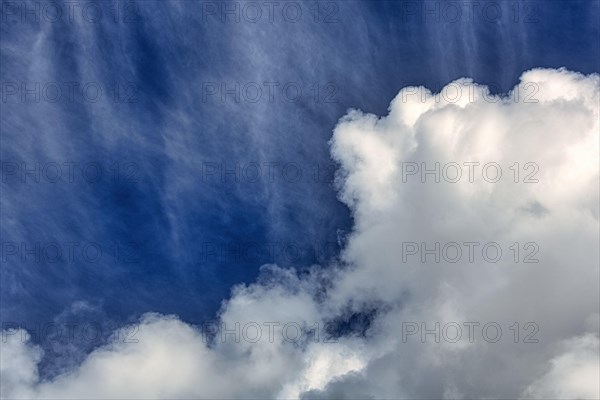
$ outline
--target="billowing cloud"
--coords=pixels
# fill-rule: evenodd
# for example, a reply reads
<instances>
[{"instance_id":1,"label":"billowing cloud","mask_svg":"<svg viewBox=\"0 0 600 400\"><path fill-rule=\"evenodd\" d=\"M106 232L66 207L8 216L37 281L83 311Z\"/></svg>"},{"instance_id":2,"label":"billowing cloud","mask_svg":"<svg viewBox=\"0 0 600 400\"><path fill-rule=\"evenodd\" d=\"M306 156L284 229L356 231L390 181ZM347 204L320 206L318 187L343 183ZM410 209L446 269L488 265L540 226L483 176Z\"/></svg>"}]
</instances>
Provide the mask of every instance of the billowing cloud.
<instances>
[{"instance_id":1,"label":"billowing cloud","mask_svg":"<svg viewBox=\"0 0 600 400\"><path fill-rule=\"evenodd\" d=\"M470 397L517 397L544 369L556 342L588 332L597 332L598 302L598 76L586 77L563 70L536 69L524 73L518 86L506 97L491 96L486 89L467 80L455 81L435 96L423 88L404 88L391 104L389 116L382 118L353 111L339 122L332 143L333 156L342 162L341 198L354 209L355 231L343 255L348 263L356 267L342 276L330 294L331 304L384 302L395 306L373 322L374 339L389 347L363 371L362 381L376 398L400 395L410 398ZM434 329L440 323L440 344L434 342L435 335L422 336L425 329ZM453 344L457 324L462 329L460 340ZM380 382L383 370L395 378ZM502 330L501 338L494 344L496 326ZM338 383L333 386L339 394L343 385Z\"/></svg>"},{"instance_id":2,"label":"billowing cloud","mask_svg":"<svg viewBox=\"0 0 600 400\"><path fill-rule=\"evenodd\" d=\"M380 117L351 109L337 124L331 143L332 156L341 164L338 179L340 197L353 211L354 227L343 252L341 265L313 269L309 276L271 266L266 266L258 283L236 287L222 307L218 321L227 328L209 339L203 330L171 316L148 314L141 319L134 343L115 342L91 353L78 368L42 383L35 373L40 354L14 331L5 337L2 361L2 396L13 398L255 398L259 397L352 398L598 397L598 318L599 272L598 267L599 75L586 76L565 70L537 69L523 73L520 84L505 96L490 95L487 88L465 78L451 83L438 94L416 87L404 88L390 104L388 116ZM297 338L290 329L302 331L305 337Z\"/></svg>"},{"instance_id":3,"label":"billowing cloud","mask_svg":"<svg viewBox=\"0 0 600 400\"><path fill-rule=\"evenodd\" d=\"M600 371L598 357L600 350L598 337L589 334L584 336L574 338L567 341L561 347L565 347L565 351L550 361L551 368L544 376L532 384L525 392L527 397L542 398L598 398Z\"/></svg>"}]
</instances>

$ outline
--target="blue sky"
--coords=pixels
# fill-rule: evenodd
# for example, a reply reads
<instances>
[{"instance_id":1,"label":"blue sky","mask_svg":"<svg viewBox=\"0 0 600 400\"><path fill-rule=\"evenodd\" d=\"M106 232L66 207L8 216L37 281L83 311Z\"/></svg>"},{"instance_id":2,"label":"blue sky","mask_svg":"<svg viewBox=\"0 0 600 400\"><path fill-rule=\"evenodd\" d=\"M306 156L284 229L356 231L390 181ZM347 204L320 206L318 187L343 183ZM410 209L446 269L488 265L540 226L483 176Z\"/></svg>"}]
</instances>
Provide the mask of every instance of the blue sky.
<instances>
[{"instance_id":1,"label":"blue sky","mask_svg":"<svg viewBox=\"0 0 600 400\"><path fill-rule=\"evenodd\" d=\"M146 312L174 315L190 325L214 319L235 284L256 282L262 264L298 269L300 276L309 275L312 266L343 265L348 261L340 256L356 226L356 210L340 199L340 181L333 181L343 159L330 156L333 130L350 108L385 116L392 100L405 86L424 86L436 93L455 79L468 78L502 95L518 84L523 72L535 68L562 68L586 75L600 72L600 2L594 1L483 2L470 18L463 12L457 21L442 2L362 1L296 2L283 14L287 2L281 2L269 21L264 4L257 22L244 2L163 1L104 2L87 10L76 8L72 19L67 18L68 6L60 2L52 3L63 14L52 22L43 2L3 2L0 28L2 99L1 107L2 211L1 317L3 328L16 323L28 331L52 322L91 321L102 326L103 340L93 341L51 342L41 334L31 338L46 351L38 369L42 377L55 377L78 364L116 328L137 320ZM349 309L332 331L363 331L370 321L369 311ZM58 248L62 255L56 261L50 254ZM69 85L74 85L73 100L68 97ZM58 164L61 178L52 182ZM379 310L377 301L367 309ZM66 179L73 165L73 178Z\"/></svg>"}]
</instances>

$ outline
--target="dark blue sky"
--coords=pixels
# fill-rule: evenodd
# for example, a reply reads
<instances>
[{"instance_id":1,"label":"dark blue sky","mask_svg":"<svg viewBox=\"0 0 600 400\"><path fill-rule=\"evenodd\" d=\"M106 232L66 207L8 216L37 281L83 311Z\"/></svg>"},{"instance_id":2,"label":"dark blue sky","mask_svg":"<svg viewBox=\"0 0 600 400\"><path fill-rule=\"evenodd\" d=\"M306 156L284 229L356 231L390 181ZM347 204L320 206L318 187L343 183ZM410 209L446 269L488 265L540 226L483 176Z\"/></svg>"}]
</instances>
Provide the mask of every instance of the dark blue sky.
<instances>
[{"instance_id":1,"label":"dark blue sky","mask_svg":"<svg viewBox=\"0 0 600 400\"><path fill-rule=\"evenodd\" d=\"M583 73L599 72L599 1L482 2L470 20L463 14L458 21L440 2L364 1L321 2L300 4L303 13L296 23L286 19L280 9L254 23L244 15L221 14L225 3L193 1L141 1L119 5L120 16L114 17L114 3L101 3L102 17L92 24L76 9L73 22L64 16L55 22L22 14L23 10L2 5L0 75L3 89L1 108L2 209L1 322L17 322L28 327L55 321L86 319L117 326L147 311L178 314L185 321L199 322L213 317L233 284L253 281L261 264L270 263L301 268L332 262L351 227L351 214L336 198L328 144L334 124L351 107L383 115L391 99L405 85L424 85L436 91L455 78L468 77L504 92L514 86L522 72L533 67L563 67ZM61 87L63 97L52 103L50 91L22 98L22 83L44 87L53 82ZM98 102L80 91L86 85L103 90ZM61 165L62 179L52 183L52 162ZM72 181L67 180L67 163L79 163ZM53 243L64 253L57 262L43 251L54 252ZM77 83L73 102L66 95L69 83ZM72 261L64 255L69 246L64 243L76 243ZM75 350L44 342L58 353ZM81 249L103 251L100 257L83 254ZM76 172L86 165L86 175ZM16 7L36 6L18 2ZM83 352L94 346L86 342Z\"/></svg>"}]
</instances>

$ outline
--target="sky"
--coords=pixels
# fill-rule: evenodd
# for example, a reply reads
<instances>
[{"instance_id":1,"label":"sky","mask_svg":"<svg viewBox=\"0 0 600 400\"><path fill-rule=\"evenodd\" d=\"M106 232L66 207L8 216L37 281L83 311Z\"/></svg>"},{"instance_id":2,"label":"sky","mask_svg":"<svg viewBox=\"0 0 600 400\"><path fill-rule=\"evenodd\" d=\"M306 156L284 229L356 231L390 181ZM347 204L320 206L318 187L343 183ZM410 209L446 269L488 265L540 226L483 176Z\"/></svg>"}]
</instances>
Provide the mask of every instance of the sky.
<instances>
[{"instance_id":1,"label":"sky","mask_svg":"<svg viewBox=\"0 0 600 400\"><path fill-rule=\"evenodd\" d=\"M599 143L600 3L596 1L387 1L247 2L195 1L46 2L2 0L0 12L0 152L1 164L0 365L2 398L517 398L599 398Z\"/></svg>"}]
</instances>

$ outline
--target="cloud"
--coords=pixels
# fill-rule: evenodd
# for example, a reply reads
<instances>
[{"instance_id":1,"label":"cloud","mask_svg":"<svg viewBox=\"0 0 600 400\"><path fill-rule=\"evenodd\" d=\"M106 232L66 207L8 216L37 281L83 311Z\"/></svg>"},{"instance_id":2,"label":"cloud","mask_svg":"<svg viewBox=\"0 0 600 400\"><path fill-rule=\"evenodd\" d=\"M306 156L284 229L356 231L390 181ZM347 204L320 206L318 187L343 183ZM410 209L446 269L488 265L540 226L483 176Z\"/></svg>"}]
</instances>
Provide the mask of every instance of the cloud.
<instances>
[{"instance_id":1,"label":"cloud","mask_svg":"<svg viewBox=\"0 0 600 400\"><path fill-rule=\"evenodd\" d=\"M490 95L488 89L467 79L456 80L434 95L425 88L405 87L391 103L385 118L352 109L337 123L331 143L332 156L341 164L338 179L339 198L351 208L355 225L343 252L341 265L312 269L309 275L266 265L256 284L236 286L217 317L230 333L222 340L223 331L209 338L200 327L189 325L172 316L148 314L141 319L135 343L114 342L91 353L80 366L49 381L40 382L35 376L40 354L16 334L8 335L3 347L2 396L13 398L258 398L357 398L598 397L598 217L599 77L564 70L536 69L525 72L512 92L502 97ZM306 334L301 340L290 340L285 327L291 322ZM248 340L248 331L261 327L260 340ZM7 364L5 353L21 362Z\"/></svg>"},{"instance_id":2,"label":"cloud","mask_svg":"<svg viewBox=\"0 0 600 400\"><path fill-rule=\"evenodd\" d=\"M285 280L294 279L290 272L276 269L272 273L279 274L277 286L252 285L248 287L238 287L221 314L219 326L224 328L216 337L211 337L211 326L195 327L180 321L177 317L154 314L145 314L137 324L124 330L135 333L92 352L78 368L49 382L36 381L36 364L39 360L39 350L21 339L20 332L5 332L3 350L2 396L9 398L198 398L268 398L284 392L296 397L301 389L313 387L323 387L333 377L361 367L361 362L348 347L337 343L321 343L312 337L308 339L315 347L303 346L293 326L307 325L318 326L319 318L315 303L304 292L297 289L289 290L285 287ZM283 332L287 325L277 321L290 321L292 327L287 334Z\"/></svg>"},{"instance_id":3,"label":"cloud","mask_svg":"<svg viewBox=\"0 0 600 400\"><path fill-rule=\"evenodd\" d=\"M388 116L382 118L352 110L337 125L332 142L332 155L341 162L340 196L354 211L355 228L342 257L352 268L341 276L330 294L330 307L381 302L395 306L373 322L371 330L376 333L370 343L387 347L384 353L371 361L361 377L349 376L350 383L360 379L375 397L439 398L444 397L517 397L541 372L557 342L589 332L599 333L584 322L598 314L598 120L598 75L585 76L564 70L536 69L524 73L518 86L505 97L491 96L486 88L464 78L449 84L437 96L422 88L404 88L391 103ZM463 332L460 341L444 340L444 325L457 322ZM490 343L492 330L482 332L488 322L502 329L501 341ZM424 329L434 329L439 322L441 343L434 343L434 335L422 336ZM420 331L403 341L402 331L414 327L414 322ZM471 344L465 322L477 322ZM393 377L382 382L379 378L384 371ZM448 325L447 336L454 337L453 325ZM343 384L338 382L332 386L339 393Z\"/></svg>"},{"instance_id":4,"label":"cloud","mask_svg":"<svg viewBox=\"0 0 600 400\"><path fill-rule=\"evenodd\" d=\"M550 370L541 378L528 387L525 393L527 397L540 398L584 398L589 399L598 397L600 371L598 357L600 349L598 337L589 334L568 340L563 344L564 352L550 361Z\"/></svg>"}]
</instances>

